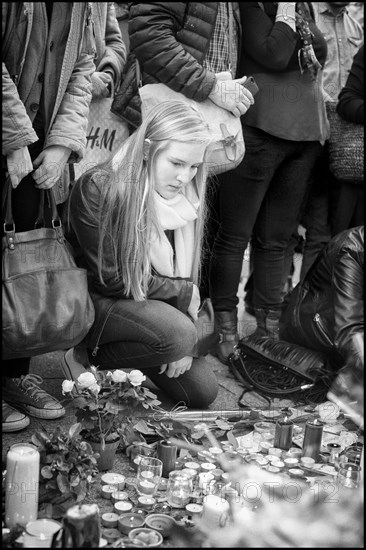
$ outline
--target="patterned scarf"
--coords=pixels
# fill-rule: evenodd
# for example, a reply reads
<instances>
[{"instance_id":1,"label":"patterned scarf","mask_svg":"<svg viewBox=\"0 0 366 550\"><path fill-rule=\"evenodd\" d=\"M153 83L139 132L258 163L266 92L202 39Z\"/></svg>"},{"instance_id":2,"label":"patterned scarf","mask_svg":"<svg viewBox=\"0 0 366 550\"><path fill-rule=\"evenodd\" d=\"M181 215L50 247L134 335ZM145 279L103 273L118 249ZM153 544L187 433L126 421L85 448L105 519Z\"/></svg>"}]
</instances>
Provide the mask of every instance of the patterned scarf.
<instances>
[{"instance_id":1,"label":"patterned scarf","mask_svg":"<svg viewBox=\"0 0 366 550\"><path fill-rule=\"evenodd\" d=\"M298 59L301 73L308 69L313 80L315 80L318 72L321 68L321 65L316 57L312 43L312 34L309 27L309 23L306 17L308 10L304 2L296 2L296 11L295 15L296 21L296 28L302 40L303 45L298 54Z\"/></svg>"}]
</instances>

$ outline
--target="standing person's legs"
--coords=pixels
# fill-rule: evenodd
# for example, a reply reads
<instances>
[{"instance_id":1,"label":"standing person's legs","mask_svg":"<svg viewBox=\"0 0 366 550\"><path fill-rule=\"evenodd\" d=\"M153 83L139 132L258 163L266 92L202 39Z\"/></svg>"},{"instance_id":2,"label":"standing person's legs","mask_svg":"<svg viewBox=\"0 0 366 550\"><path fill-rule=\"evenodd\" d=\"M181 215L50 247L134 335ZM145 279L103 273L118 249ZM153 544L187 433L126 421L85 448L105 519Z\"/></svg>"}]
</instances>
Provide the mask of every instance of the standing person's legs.
<instances>
[{"instance_id":1,"label":"standing person's legs","mask_svg":"<svg viewBox=\"0 0 366 550\"><path fill-rule=\"evenodd\" d=\"M253 242L254 284L254 301L258 326L257 335L267 335L278 339L278 324L282 306L284 294L283 282L288 247L291 237L297 226L299 213L307 188L310 172L320 151L320 144L316 142L293 142L277 139L276 148L283 155L281 164L274 176L261 208L255 225Z\"/></svg>"},{"instance_id":2,"label":"standing person's legs","mask_svg":"<svg viewBox=\"0 0 366 550\"><path fill-rule=\"evenodd\" d=\"M59 418L65 414L65 410L57 400L38 386L42 383L42 378L29 374L30 357L20 359L4 360L2 372L3 390L3 399L8 405L5 411L3 406L2 426L4 431L16 431L25 427L29 424L29 419L23 414L18 412L16 408L36 418L48 419ZM34 229L34 224L37 218L39 208L40 192L36 187L32 177L28 174L19 184L17 188L12 190L12 210L16 232L24 232ZM33 161L43 149L43 139L29 146L30 157ZM46 225L51 219L51 211L45 200L45 213ZM3 169L3 181L5 181L5 173ZM12 413L8 410L11 403Z\"/></svg>"},{"instance_id":3,"label":"standing person's legs","mask_svg":"<svg viewBox=\"0 0 366 550\"><path fill-rule=\"evenodd\" d=\"M222 174L220 205L220 226L216 238L211 262L210 283L212 301L215 312L215 320L221 341L216 347L216 352L220 361L227 364L227 356L232 350L238 338L237 329L237 294L242 268L244 253L252 234L254 224L262 202L275 170L275 161L271 154L271 136L260 130L244 126L243 129L246 146L246 153L243 161L235 170Z\"/></svg>"},{"instance_id":4,"label":"standing person's legs","mask_svg":"<svg viewBox=\"0 0 366 550\"><path fill-rule=\"evenodd\" d=\"M177 378L168 378L165 373L159 374L160 366L180 359L186 356L193 356L193 350L197 341L197 331L191 320L184 314L175 308L163 302L155 300L148 300L144 302L137 302L133 300L119 300L109 316L102 333L98 351L95 358L90 355L91 362L103 369L124 368L132 368L141 370L169 395L177 402L185 401L188 406L205 407L216 398L218 387L216 377L203 358L194 359L191 369Z\"/></svg>"}]
</instances>

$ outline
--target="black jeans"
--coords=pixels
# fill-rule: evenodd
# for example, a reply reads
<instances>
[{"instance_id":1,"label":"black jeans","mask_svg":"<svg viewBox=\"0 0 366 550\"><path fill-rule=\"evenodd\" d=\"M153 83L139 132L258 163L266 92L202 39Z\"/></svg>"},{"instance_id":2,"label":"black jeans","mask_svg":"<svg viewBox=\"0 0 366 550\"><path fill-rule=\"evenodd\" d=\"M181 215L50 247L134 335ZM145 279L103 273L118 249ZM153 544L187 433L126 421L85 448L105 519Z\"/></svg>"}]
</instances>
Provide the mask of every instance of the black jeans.
<instances>
[{"instance_id":1,"label":"black jeans","mask_svg":"<svg viewBox=\"0 0 366 550\"><path fill-rule=\"evenodd\" d=\"M255 128L243 126L246 149L244 160L236 169L222 175L220 202L220 226L214 245L210 276L212 302L216 311L231 311L236 308L238 301L237 294L244 252L252 235L254 279L254 307L266 309L280 309L283 301L283 282L285 270L286 251L292 234L296 228L300 209L309 183L312 169L322 147L319 142L296 142L277 138Z\"/></svg>"}]
</instances>

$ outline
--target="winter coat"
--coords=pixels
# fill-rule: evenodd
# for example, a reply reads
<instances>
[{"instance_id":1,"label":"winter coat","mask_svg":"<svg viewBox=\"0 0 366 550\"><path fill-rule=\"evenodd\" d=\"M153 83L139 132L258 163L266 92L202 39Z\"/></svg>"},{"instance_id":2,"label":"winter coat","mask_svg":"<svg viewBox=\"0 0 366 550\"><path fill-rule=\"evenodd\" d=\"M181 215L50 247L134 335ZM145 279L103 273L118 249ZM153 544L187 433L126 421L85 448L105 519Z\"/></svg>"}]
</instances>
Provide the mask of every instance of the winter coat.
<instances>
[{"instance_id":1,"label":"winter coat","mask_svg":"<svg viewBox=\"0 0 366 550\"><path fill-rule=\"evenodd\" d=\"M355 350L352 340L355 333L364 333L364 226L359 226L339 233L333 238L319 256L303 281L298 284L290 296L290 300L284 315L284 326L281 331L281 338L285 340L330 354L335 353L344 365L348 361L352 362Z\"/></svg>"},{"instance_id":2,"label":"winter coat","mask_svg":"<svg viewBox=\"0 0 366 550\"><path fill-rule=\"evenodd\" d=\"M103 277L105 284L104 286L99 279L98 264L99 228L95 221L93 212L98 213L100 202L100 187L107 184L109 174L99 169L97 171L91 171L75 183L70 198L70 219L72 228L77 238L77 244L78 264L87 269L89 288L95 309L95 322L86 340L88 347L93 348L97 345L100 336L111 308L116 300L127 299L123 280L116 275L114 259L113 244L103 243L103 256L111 259L103 264ZM193 290L193 284L189 279L179 278L171 278L154 274L151 278L148 290L147 299L162 300L186 314L191 301ZM83 196L88 197L88 209L83 202Z\"/></svg>"},{"instance_id":3,"label":"winter coat","mask_svg":"<svg viewBox=\"0 0 366 550\"><path fill-rule=\"evenodd\" d=\"M44 148L54 145L65 146L72 150L71 160L79 161L85 152L89 105L91 98L91 74L95 71L94 58L96 49L93 32L90 3L73 3L69 35L61 65L56 71L54 77L49 79L44 90L45 97L55 98L55 102L48 105L46 98L45 121L45 137ZM2 30L3 46L2 82L3 100L3 155L7 156L12 152L36 142L38 138L32 124L38 109L31 92L34 85L42 76L38 68L38 59L35 54L33 60L28 53L38 51L32 48L31 40L34 35L34 10L39 8L34 2L3 2L2 6L3 26ZM67 197L69 181L65 176L54 187L57 203L64 202ZM48 47L52 52L53 44L50 40ZM24 65L27 57L27 70L24 72Z\"/></svg>"},{"instance_id":4,"label":"winter coat","mask_svg":"<svg viewBox=\"0 0 366 550\"><path fill-rule=\"evenodd\" d=\"M123 41L119 26L115 15L114 2L93 2L91 5L93 18L96 47L96 56L94 61L96 66L96 70L100 72L107 71L113 72L113 80L115 85L120 82L122 72L127 56L126 47Z\"/></svg>"},{"instance_id":5,"label":"winter coat","mask_svg":"<svg viewBox=\"0 0 366 550\"><path fill-rule=\"evenodd\" d=\"M126 69L132 65L134 55L141 65L142 77L142 84L161 82L178 92L183 93L186 97L199 101L207 99L215 83L215 74L202 66L203 60L208 49L215 27L218 9L218 2L155 2L145 3L133 2L130 8L129 19L130 54ZM140 103L134 69L127 70L123 86L123 90L126 100L118 110L113 112L121 116L136 128L141 122ZM233 13L240 30L240 17L237 4Z\"/></svg>"}]
</instances>

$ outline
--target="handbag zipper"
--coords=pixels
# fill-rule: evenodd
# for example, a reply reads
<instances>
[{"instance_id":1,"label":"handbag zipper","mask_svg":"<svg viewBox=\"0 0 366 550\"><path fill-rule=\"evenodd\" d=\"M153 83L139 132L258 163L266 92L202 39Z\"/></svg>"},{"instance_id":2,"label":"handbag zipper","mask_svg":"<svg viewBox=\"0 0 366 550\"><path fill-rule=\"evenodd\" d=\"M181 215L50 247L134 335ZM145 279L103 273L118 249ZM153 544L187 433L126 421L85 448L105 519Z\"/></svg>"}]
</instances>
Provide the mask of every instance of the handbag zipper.
<instances>
[{"instance_id":1,"label":"handbag zipper","mask_svg":"<svg viewBox=\"0 0 366 550\"><path fill-rule=\"evenodd\" d=\"M327 333L324 327L319 313L316 313L313 318L313 319L321 334L325 339L327 342L327 343L331 345L331 347L334 347L334 345L330 337Z\"/></svg>"},{"instance_id":2,"label":"handbag zipper","mask_svg":"<svg viewBox=\"0 0 366 550\"><path fill-rule=\"evenodd\" d=\"M92 355L94 357L96 356L99 349L99 345L98 345L103 331L105 327L107 321L111 313L111 311L115 304L115 302L113 302L109 307L105 315L105 318L103 322L100 330L97 336L95 347L93 348Z\"/></svg>"}]
</instances>

